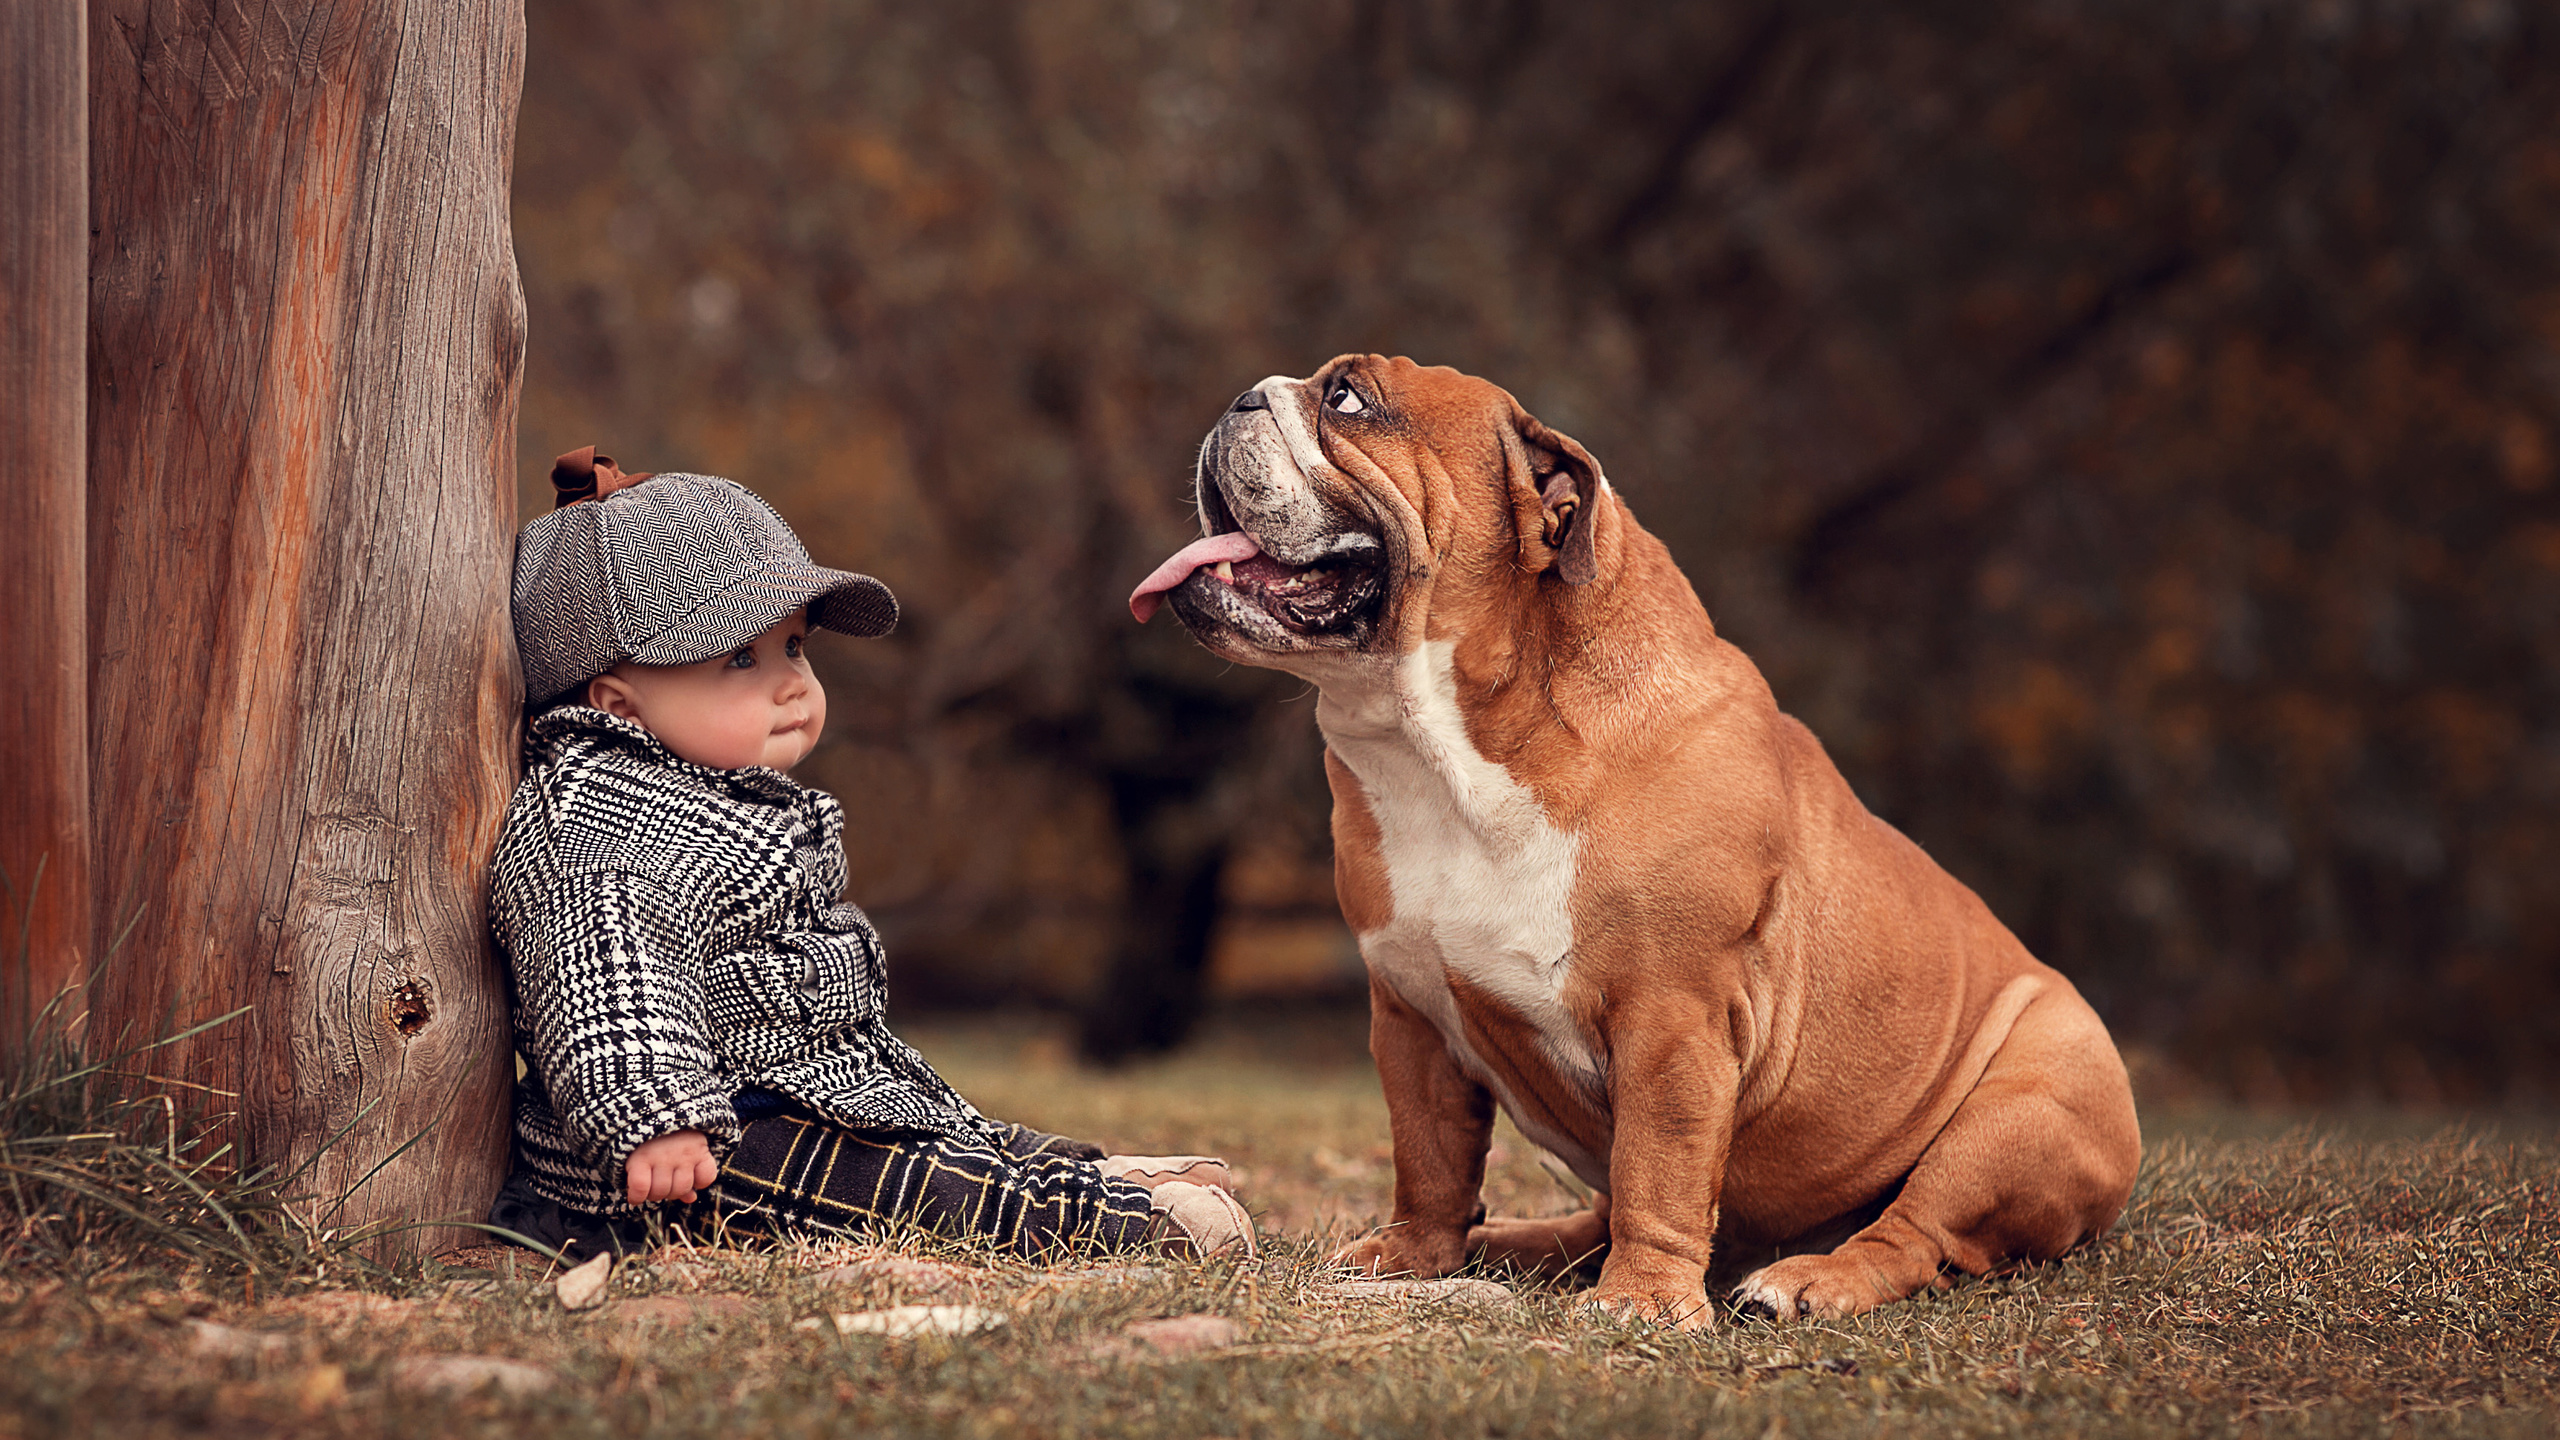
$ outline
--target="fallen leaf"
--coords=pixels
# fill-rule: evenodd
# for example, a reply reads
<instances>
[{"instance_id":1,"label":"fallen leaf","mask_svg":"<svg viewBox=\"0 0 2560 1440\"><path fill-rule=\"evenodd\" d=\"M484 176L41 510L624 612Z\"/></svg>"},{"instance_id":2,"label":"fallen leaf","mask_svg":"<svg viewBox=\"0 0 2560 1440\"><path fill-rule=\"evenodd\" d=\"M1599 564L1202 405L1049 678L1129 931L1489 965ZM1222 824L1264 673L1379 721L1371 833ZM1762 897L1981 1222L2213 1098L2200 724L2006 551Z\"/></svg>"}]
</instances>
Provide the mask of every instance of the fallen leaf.
<instances>
[{"instance_id":1,"label":"fallen leaf","mask_svg":"<svg viewBox=\"0 0 2560 1440\"><path fill-rule=\"evenodd\" d=\"M396 1361L389 1371L389 1382L394 1388L464 1395L487 1388L509 1395L527 1395L543 1392L556 1383L556 1376L542 1367L495 1357L471 1355L420 1356Z\"/></svg>"},{"instance_id":2,"label":"fallen leaf","mask_svg":"<svg viewBox=\"0 0 2560 1440\"><path fill-rule=\"evenodd\" d=\"M900 1338L921 1334L966 1335L1003 1326L1010 1320L1004 1313L980 1307L963 1305L910 1305L857 1313L838 1313L832 1317L836 1329L843 1334L868 1333Z\"/></svg>"},{"instance_id":3,"label":"fallen leaf","mask_svg":"<svg viewBox=\"0 0 2560 1440\"><path fill-rule=\"evenodd\" d=\"M423 1302L354 1291L327 1291L307 1294L273 1302L269 1308L272 1312L302 1316L326 1324L336 1325L359 1321L393 1321L406 1318L425 1307Z\"/></svg>"},{"instance_id":4,"label":"fallen leaf","mask_svg":"<svg viewBox=\"0 0 2560 1440\"><path fill-rule=\"evenodd\" d=\"M733 1319L745 1313L749 1307L748 1297L729 1294L701 1294L697 1295L667 1295L616 1302L614 1317L617 1323L627 1325L654 1323L678 1324Z\"/></svg>"},{"instance_id":5,"label":"fallen leaf","mask_svg":"<svg viewBox=\"0 0 2560 1440\"><path fill-rule=\"evenodd\" d=\"M1243 1330L1237 1322L1222 1316L1196 1314L1187 1316L1131 1323L1121 1331L1121 1337L1130 1347L1151 1352L1157 1357L1172 1358L1232 1346L1242 1340Z\"/></svg>"},{"instance_id":6,"label":"fallen leaf","mask_svg":"<svg viewBox=\"0 0 2560 1440\"><path fill-rule=\"evenodd\" d=\"M1140 1266L1099 1266L1072 1270L1053 1272L1040 1277L1035 1284L1058 1286L1093 1285L1132 1285L1152 1282L1165 1278L1167 1272L1161 1268Z\"/></svg>"},{"instance_id":7,"label":"fallen leaf","mask_svg":"<svg viewBox=\"0 0 2560 1440\"><path fill-rule=\"evenodd\" d=\"M313 1414L343 1402L346 1396L346 1375L343 1367L335 1364L321 1364L306 1370L294 1387L297 1405L306 1414Z\"/></svg>"},{"instance_id":8,"label":"fallen leaf","mask_svg":"<svg viewBox=\"0 0 2560 1440\"><path fill-rule=\"evenodd\" d=\"M206 1320L191 1320L186 1323L190 1352L198 1357L231 1360L255 1360L279 1356L292 1346L292 1339L285 1335L254 1332Z\"/></svg>"},{"instance_id":9,"label":"fallen leaf","mask_svg":"<svg viewBox=\"0 0 2560 1440\"><path fill-rule=\"evenodd\" d=\"M841 1286L884 1284L932 1295L944 1295L958 1292L966 1282L966 1273L956 1267L904 1257L882 1257L858 1260L834 1266L818 1272L814 1278L821 1284Z\"/></svg>"},{"instance_id":10,"label":"fallen leaf","mask_svg":"<svg viewBox=\"0 0 2560 1440\"><path fill-rule=\"evenodd\" d=\"M715 1284L724 1278L722 1270L715 1266L691 1260L666 1260L652 1259L650 1270L663 1281L670 1283L674 1288L687 1291L700 1290Z\"/></svg>"},{"instance_id":11,"label":"fallen leaf","mask_svg":"<svg viewBox=\"0 0 2560 1440\"><path fill-rule=\"evenodd\" d=\"M1356 1302L1413 1302L1516 1312L1522 1308L1519 1299L1507 1288L1495 1282L1476 1279L1445 1279L1437 1280L1366 1280L1341 1282L1310 1287L1309 1297Z\"/></svg>"}]
</instances>

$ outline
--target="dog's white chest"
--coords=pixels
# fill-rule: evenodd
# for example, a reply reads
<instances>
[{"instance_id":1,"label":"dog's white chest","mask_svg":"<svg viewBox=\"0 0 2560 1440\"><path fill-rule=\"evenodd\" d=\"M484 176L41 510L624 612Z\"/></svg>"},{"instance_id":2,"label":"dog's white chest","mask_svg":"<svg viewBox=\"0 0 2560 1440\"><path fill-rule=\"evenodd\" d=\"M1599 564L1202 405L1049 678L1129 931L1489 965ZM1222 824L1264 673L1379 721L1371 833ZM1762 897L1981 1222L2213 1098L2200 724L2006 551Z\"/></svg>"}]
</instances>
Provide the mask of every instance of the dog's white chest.
<instances>
[{"instance_id":1,"label":"dog's white chest","mask_svg":"<svg viewBox=\"0 0 2560 1440\"><path fill-rule=\"evenodd\" d=\"M1535 1028L1545 1057L1563 1078L1596 1094L1601 1085L1600 1064L1561 999L1573 941L1570 904L1576 869L1576 839L1553 825L1530 791L1474 749L1455 701L1449 642L1434 642L1397 662L1392 676L1361 677L1366 685L1328 676L1317 714L1331 749L1359 780L1378 830L1392 901L1392 919L1358 938L1368 967L1439 1028L1462 1067L1491 1088L1525 1133L1596 1184L1606 1184L1606 1157L1583 1154L1575 1141L1527 1118L1502 1081L1470 1046L1446 977L1452 972L1496 998Z\"/></svg>"}]
</instances>

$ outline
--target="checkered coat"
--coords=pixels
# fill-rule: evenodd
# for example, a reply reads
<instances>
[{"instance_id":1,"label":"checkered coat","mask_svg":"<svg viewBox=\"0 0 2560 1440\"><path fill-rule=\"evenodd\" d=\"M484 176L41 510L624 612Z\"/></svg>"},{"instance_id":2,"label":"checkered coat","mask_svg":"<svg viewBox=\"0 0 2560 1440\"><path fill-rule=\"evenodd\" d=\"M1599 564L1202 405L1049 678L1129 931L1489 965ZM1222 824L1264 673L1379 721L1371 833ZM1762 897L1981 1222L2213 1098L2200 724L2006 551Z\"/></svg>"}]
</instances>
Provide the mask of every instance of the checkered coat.
<instances>
[{"instance_id":1,"label":"checkered coat","mask_svg":"<svg viewBox=\"0 0 2560 1440\"><path fill-rule=\"evenodd\" d=\"M529 727L526 776L512 798L492 866L492 925L509 963L515 1043L528 1068L515 1100L519 1165L547 1199L592 1214L626 1213L624 1162L640 1143L677 1129L699 1129L723 1155L741 1133L731 1098L750 1085L781 1092L845 1124L1000 1141L1008 1128L987 1121L884 1025L885 955L866 916L840 898L846 883L839 802L765 767L717 770L678 759L637 723L572 705L540 714Z\"/></svg>"}]
</instances>

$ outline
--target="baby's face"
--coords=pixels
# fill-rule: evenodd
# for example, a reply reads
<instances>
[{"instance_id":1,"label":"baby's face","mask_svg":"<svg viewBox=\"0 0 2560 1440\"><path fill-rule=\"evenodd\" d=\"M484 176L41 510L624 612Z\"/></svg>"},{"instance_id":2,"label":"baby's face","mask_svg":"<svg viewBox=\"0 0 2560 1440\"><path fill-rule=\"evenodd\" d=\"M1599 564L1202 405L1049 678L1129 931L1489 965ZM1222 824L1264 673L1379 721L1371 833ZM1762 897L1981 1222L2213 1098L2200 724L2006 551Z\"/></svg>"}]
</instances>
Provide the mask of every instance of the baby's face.
<instances>
[{"instance_id":1,"label":"baby's face","mask_svg":"<svg viewBox=\"0 0 2560 1440\"><path fill-rule=\"evenodd\" d=\"M826 716L825 695L804 654L809 629L805 610L788 617L733 653L686 666L650 666L626 663L589 683L589 705L638 722L679 758L711 768L732 769L761 765L786 771L806 757L821 736Z\"/></svg>"}]
</instances>

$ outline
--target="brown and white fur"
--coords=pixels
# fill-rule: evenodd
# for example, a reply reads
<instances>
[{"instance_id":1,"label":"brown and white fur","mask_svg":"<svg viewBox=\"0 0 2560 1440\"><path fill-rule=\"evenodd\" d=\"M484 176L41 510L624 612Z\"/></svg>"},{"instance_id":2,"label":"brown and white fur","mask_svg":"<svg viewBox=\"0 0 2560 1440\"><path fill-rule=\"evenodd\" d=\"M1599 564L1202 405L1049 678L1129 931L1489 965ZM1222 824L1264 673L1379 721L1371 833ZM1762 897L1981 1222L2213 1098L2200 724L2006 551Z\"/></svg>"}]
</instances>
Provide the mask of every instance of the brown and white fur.
<instances>
[{"instance_id":1,"label":"brown and white fur","mask_svg":"<svg viewBox=\"0 0 2560 1440\"><path fill-rule=\"evenodd\" d=\"M2032 957L1972 892L1859 803L1809 730L1779 711L1755 665L1722 638L1663 546L1637 523L1588 454L1487 382L1401 359L1344 355L1303 381L1273 376L1242 395L1205 443L1197 481L1203 531L1258 556L1194 570L1164 592L1185 624L1216 654L1301 675L1315 685L1332 792L1338 897L1371 973L1372 1047L1390 1110L1396 1177L1392 1223L1337 1258L1377 1272L1439 1276L1478 1256L1560 1272L1605 1253L1592 1303L1691 1327L1711 1323L1704 1278L1718 1250L1764 1258L1846 1235L1832 1250L1777 1258L1740 1281L1738 1301L1781 1316L1859 1313L1943 1279L2057 1257L2107 1230L2130 1195L2140 1144L2125 1070L2102 1023L2067 980ZM1552 1220L1480 1220L1479 1194L1495 1104L1600 1194L1591 1210Z\"/></svg>"}]
</instances>

